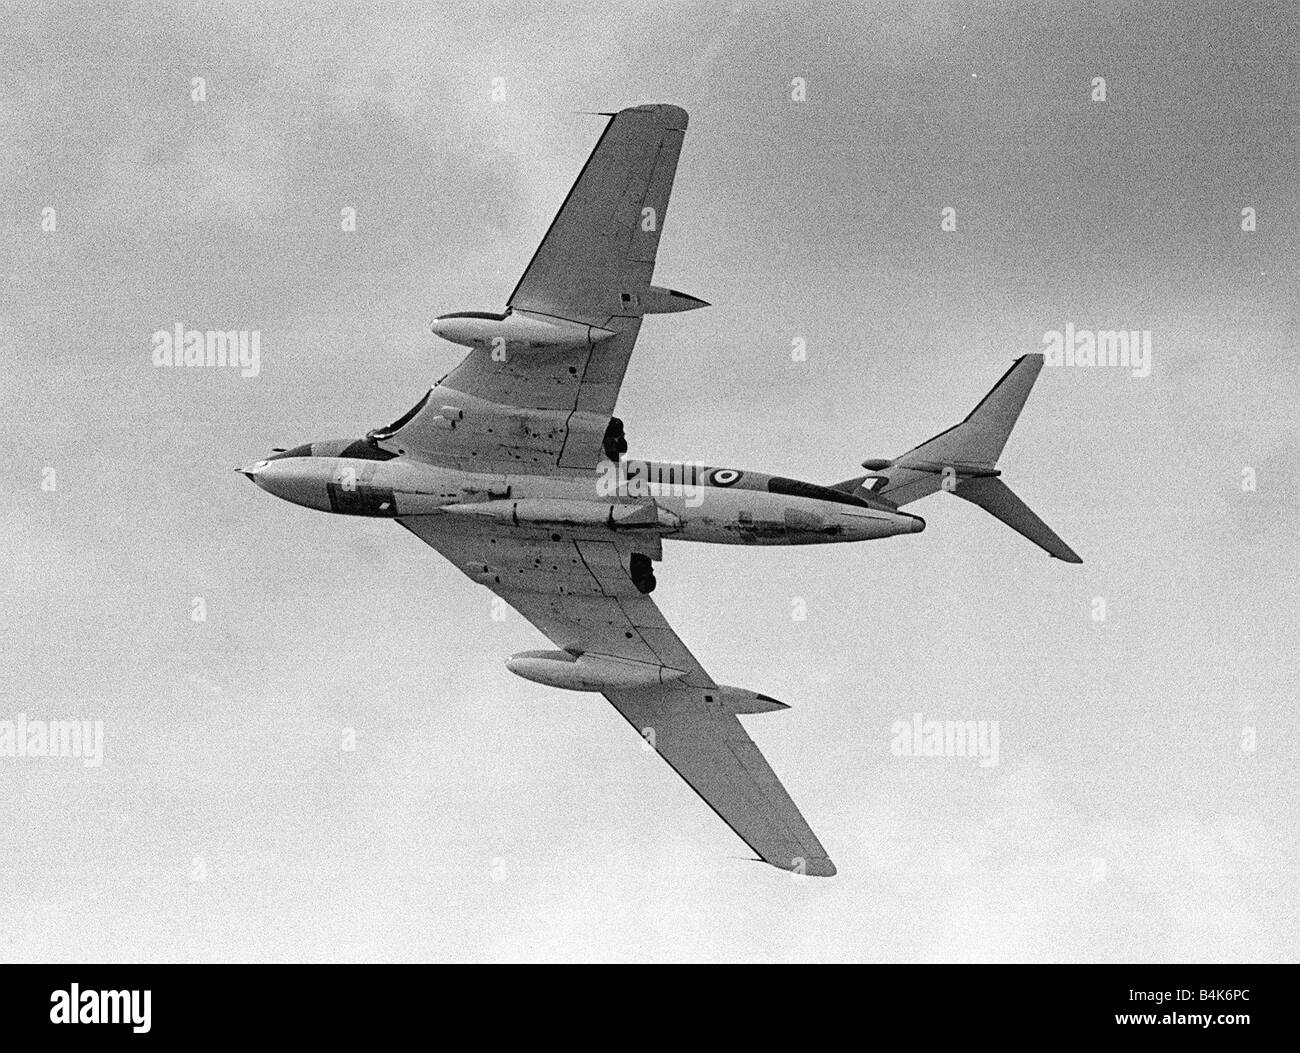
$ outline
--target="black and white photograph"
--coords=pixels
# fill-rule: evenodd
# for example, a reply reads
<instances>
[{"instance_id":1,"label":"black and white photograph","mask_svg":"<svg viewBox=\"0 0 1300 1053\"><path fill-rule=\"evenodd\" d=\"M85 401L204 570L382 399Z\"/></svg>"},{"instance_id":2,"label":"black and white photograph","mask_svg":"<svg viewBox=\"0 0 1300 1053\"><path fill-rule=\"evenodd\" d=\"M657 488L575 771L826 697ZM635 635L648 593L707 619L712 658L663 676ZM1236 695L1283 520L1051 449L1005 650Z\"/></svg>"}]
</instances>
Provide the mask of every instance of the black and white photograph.
<instances>
[{"instance_id":1,"label":"black and white photograph","mask_svg":"<svg viewBox=\"0 0 1300 1053\"><path fill-rule=\"evenodd\" d=\"M972 0L440 2L17 2L0 4L0 343L7 464L0 528L0 959L10 967L127 966L446 964L747 964L1263 966L1296 961L1300 880L1297 791L1300 8L1284 0ZM36 1013L46 1023L147 1032L150 1002L56 969ZM1180 997L1174 981L1103 1008L1111 1033L1146 1024L1248 1025L1257 1001Z\"/></svg>"}]
</instances>

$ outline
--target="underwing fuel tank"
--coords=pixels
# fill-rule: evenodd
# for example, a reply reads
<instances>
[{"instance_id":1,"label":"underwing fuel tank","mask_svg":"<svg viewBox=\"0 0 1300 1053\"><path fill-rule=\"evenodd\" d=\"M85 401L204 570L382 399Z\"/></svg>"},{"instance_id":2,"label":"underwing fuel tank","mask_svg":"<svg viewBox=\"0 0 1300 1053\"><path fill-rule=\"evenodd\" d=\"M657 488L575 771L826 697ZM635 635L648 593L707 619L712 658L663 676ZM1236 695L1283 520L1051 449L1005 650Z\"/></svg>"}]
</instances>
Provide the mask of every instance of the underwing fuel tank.
<instances>
[{"instance_id":1,"label":"underwing fuel tank","mask_svg":"<svg viewBox=\"0 0 1300 1053\"><path fill-rule=\"evenodd\" d=\"M586 348L614 336L613 331L599 327L522 311L512 310L500 315L483 312L457 312L437 317L430 325L431 331L445 340L464 346L491 351L518 350L524 348Z\"/></svg>"},{"instance_id":2,"label":"underwing fuel tank","mask_svg":"<svg viewBox=\"0 0 1300 1053\"><path fill-rule=\"evenodd\" d=\"M511 672L525 679L556 688L579 691L621 690L655 686L681 678L686 672L659 665L622 658L587 653L577 657L567 652L538 650L518 653L507 659L506 666Z\"/></svg>"}]
</instances>

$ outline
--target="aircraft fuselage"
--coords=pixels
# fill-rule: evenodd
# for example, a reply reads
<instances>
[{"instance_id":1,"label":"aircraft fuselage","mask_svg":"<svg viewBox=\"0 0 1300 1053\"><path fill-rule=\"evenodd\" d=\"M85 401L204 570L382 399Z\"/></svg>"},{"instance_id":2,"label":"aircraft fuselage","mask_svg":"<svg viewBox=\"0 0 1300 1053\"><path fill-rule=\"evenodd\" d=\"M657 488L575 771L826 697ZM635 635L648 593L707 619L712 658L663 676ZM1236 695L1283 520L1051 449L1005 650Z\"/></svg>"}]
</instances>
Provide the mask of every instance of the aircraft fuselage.
<instances>
[{"instance_id":1,"label":"aircraft fuselage","mask_svg":"<svg viewBox=\"0 0 1300 1053\"><path fill-rule=\"evenodd\" d=\"M386 518L433 515L567 531L650 533L669 539L726 544L815 544L866 540L921 531L925 520L896 509L886 501L769 474L679 462L625 460L604 463L598 470L558 475L467 471L388 453L361 440L312 444L272 456L240 470L265 491L298 505L338 514Z\"/></svg>"}]
</instances>

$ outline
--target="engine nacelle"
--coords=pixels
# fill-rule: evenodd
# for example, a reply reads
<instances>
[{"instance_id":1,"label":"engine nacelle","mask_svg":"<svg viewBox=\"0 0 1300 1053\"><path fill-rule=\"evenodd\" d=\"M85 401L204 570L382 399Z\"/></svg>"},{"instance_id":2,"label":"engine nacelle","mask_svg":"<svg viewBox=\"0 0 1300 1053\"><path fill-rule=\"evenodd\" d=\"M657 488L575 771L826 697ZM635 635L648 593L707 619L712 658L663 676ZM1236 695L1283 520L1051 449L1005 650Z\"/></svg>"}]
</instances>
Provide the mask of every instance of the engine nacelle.
<instances>
[{"instance_id":1,"label":"engine nacelle","mask_svg":"<svg viewBox=\"0 0 1300 1053\"><path fill-rule=\"evenodd\" d=\"M511 310L501 315L484 312L456 312L440 316L431 323L430 328L437 335L451 342L476 349L504 352L532 348L572 348L585 349L589 343L597 343L614 335L611 330L552 317Z\"/></svg>"},{"instance_id":2,"label":"engine nacelle","mask_svg":"<svg viewBox=\"0 0 1300 1053\"><path fill-rule=\"evenodd\" d=\"M580 691L620 690L659 685L683 677L685 672L660 665L604 655L586 654L576 657L564 651L526 651L511 656L505 664L511 672L525 679L560 689Z\"/></svg>"}]
</instances>

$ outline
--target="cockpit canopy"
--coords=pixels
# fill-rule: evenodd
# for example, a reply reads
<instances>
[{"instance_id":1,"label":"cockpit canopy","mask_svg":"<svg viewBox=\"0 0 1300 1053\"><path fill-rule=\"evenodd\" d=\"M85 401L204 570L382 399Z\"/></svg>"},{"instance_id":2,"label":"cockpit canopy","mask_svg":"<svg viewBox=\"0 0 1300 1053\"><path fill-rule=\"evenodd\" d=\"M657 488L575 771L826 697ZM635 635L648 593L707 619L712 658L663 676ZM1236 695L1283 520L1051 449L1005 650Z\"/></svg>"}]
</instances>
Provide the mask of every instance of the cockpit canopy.
<instances>
[{"instance_id":1,"label":"cockpit canopy","mask_svg":"<svg viewBox=\"0 0 1300 1053\"><path fill-rule=\"evenodd\" d=\"M348 458L381 461L393 459L396 455L380 448L368 439L340 439L300 445L291 449L271 453L265 460L270 461L289 458L312 457Z\"/></svg>"}]
</instances>

